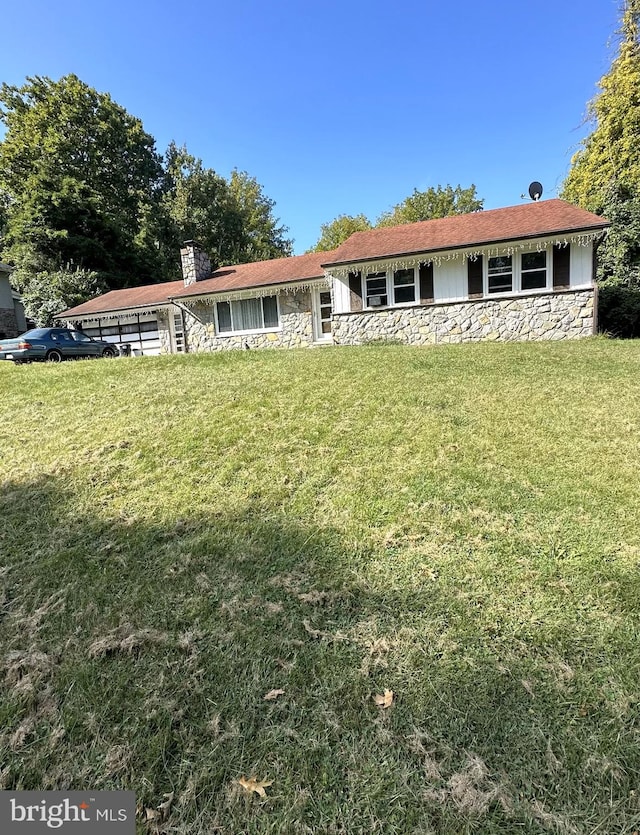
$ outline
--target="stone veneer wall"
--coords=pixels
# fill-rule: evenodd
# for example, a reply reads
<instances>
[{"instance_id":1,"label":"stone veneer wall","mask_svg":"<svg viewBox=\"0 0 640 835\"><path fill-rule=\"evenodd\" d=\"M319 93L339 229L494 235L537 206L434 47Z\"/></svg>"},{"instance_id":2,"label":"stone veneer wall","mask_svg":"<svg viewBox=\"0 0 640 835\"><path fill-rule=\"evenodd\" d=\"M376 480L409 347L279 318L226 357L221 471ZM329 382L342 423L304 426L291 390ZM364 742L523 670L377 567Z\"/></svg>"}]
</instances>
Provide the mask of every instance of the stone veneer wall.
<instances>
[{"instance_id":1,"label":"stone veneer wall","mask_svg":"<svg viewBox=\"0 0 640 835\"><path fill-rule=\"evenodd\" d=\"M18 323L14 308L0 308L0 333L4 334L5 338L12 338L19 335Z\"/></svg>"},{"instance_id":2,"label":"stone veneer wall","mask_svg":"<svg viewBox=\"0 0 640 835\"><path fill-rule=\"evenodd\" d=\"M372 312L334 314L332 327L334 344L359 344L376 340L392 340L417 345L488 340L492 341L557 340L590 336L594 331L594 289L494 299L486 299L413 307L393 308Z\"/></svg>"},{"instance_id":3,"label":"stone veneer wall","mask_svg":"<svg viewBox=\"0 0 640 835\"><path fill-rule=\"evenodd\" d=\"M161 347L160 350L161 354L168 354L172 352L171 343L170 330L169 315L166 311L160 310L157 312L158 332Z\"/></svg>"},{"instance_id":4,"label":"stone veneer wall","mask_svg":"<svg viewBox=\"0 0 640 835\"><path fill-rule=\"evenodd\" d=\"M188 246L180 250L183 278L185 286L190 285L202 279L209 277L212 270L212 266L209 257L204 251L192 246Z\"/></svg>"},{"instance_id":5,"label":"stone veneer wall","mask_svg":"<svg viewBox=\"0 0 640 835\"><path fill-rule=\"evenodd\" d=\"M313 343L313 331L311 307L311 295L309 291L298 291L293 293L282 292L279 296L281 330L262 333L222 336L216 334L215 327L214 305L197 304L192 309L192 315L185 314L186 339L189 352L219 351L228 349L259 348L285 348L306 347Z\"/></svg>"}]
</instances>

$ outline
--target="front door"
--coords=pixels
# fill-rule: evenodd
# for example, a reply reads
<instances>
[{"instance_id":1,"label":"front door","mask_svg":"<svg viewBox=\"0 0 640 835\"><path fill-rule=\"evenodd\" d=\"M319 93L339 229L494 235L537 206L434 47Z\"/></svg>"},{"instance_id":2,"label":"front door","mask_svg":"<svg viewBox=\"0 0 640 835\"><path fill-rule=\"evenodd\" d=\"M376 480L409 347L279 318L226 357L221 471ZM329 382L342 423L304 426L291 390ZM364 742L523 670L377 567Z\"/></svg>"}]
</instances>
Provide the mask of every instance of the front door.
<instances>
[{"instance_id":1,"label":"front door","mask_svg":"<svg viewBox=\"0 0 640 835\"><path fill-rule=\"evenodd\" d=\"M327 341L331 341L331 319L332 313L331 292L328 290L315 289L313 298L314 340L318 342Z\"/></svg>"}]
</instances>

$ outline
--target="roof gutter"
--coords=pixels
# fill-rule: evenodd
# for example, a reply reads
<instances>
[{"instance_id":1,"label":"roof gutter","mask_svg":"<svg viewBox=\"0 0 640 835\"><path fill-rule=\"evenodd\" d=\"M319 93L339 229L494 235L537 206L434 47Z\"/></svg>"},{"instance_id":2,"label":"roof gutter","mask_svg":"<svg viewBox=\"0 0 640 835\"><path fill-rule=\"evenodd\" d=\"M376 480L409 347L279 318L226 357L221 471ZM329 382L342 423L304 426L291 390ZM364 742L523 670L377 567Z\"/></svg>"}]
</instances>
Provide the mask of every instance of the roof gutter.
<instances>
[{"instance_id":1,"label":"roof gutter","mask_svg":"<svg viewBox=\"0 0 640 835\"><path fill-rule=\"evenodd\" d=\"M259 284L243 287L229 288L205 291L200 293L191 293L168 297L170 302L176 303L176 300L183 300L195 298L200 298L215 295L248 292L259 289L271 287L277 288L283 286L292 286L303 283L314 281L321 281L325 278L324 275L320 275L306 278L298 278L279 282L275 284L267 282L263 284Z\"/></svg>"},{"instance_id":2,"label":"roof gutter","mask_svg":"<svg viewBox=\"0 0 640 835\"><path fill-rule=\"evenodd\" d=\"M171 302L170 298L165 301L128 306L117 308L109 308L101 310L81 313L74 312L73 309L59 313L54 315L53 319L61 319L76 318L80 319L89 318L98 318L103 315L107 314L151 308L157 308L168 307Z\"/></svg>"},{"instance_id":3,"label":"roof gutter","mask_svg":"<svg viewBox=\"0 0 640 835\"><path fill-rule=\"evenodd\" d=\"M405 257L442 252L453 250L457 251L482 247L513 241L530 240L552 236L558 236L572 234L584 234L596 231L605 231L612 225L608 223L594 226L534 233L515 237L511 236L464 244L426 249L394 252L343 261L334 261L321 264L323 268L328 269L332 267L345 266L352 264L365 263L399 257Z\"/></svg>"}]
</instances>

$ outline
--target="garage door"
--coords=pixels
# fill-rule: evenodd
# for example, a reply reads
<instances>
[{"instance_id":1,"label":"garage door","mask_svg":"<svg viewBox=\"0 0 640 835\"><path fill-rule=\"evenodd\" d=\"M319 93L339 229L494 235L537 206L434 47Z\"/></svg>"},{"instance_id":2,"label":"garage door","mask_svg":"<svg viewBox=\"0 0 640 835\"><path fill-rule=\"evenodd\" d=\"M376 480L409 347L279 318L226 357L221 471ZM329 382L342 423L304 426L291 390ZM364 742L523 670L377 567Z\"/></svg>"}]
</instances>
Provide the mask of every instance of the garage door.
<instances>
[{"instance_id":1,"label":"garage door","mask_svg":"<svg viewBox=\"0 0 640 835\"><path fill-rule=\"evenodd\" d=\"M130 344L132 351L140 351L145 355L155 355L160 354L161 346L158 329L158 321L155 313L151 313L117 318L99 319L88 321L82 325L83 332L92 337L106 341L116 345Z\"/></svg>"}]
</instances>

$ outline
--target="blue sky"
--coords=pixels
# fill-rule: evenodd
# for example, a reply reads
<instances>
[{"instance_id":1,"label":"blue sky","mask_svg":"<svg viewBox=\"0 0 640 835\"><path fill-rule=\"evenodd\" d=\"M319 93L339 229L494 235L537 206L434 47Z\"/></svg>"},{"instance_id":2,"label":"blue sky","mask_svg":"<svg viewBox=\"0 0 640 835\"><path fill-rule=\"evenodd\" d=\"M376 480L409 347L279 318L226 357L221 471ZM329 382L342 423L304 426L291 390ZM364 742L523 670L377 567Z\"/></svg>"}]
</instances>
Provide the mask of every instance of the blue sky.
<instances>
[{"instance_id":1,"label":"blue sky","mask_svg":"<svg viewBox=\"0 0 640 835\"><path fill-rule=\"evenodd\" d=\"M288 228L297 255L315 244L321 225L340 214L365 214L373 220L417 188L474 183L487 208L517 204L533 179L544 183L544 197L557 196L577 146L589 129L584 124L586 105L614 56L619 0L461 0L457 2L353 0L314 2L239 0L228 2L124 0L4 0L2 14L0 81L20 85L29 74L57 78L72 72L141 119L162 153L172 139L226 177L234 167L253 174L276 203L275 213Z\"/></svg>"}]
</instances>

